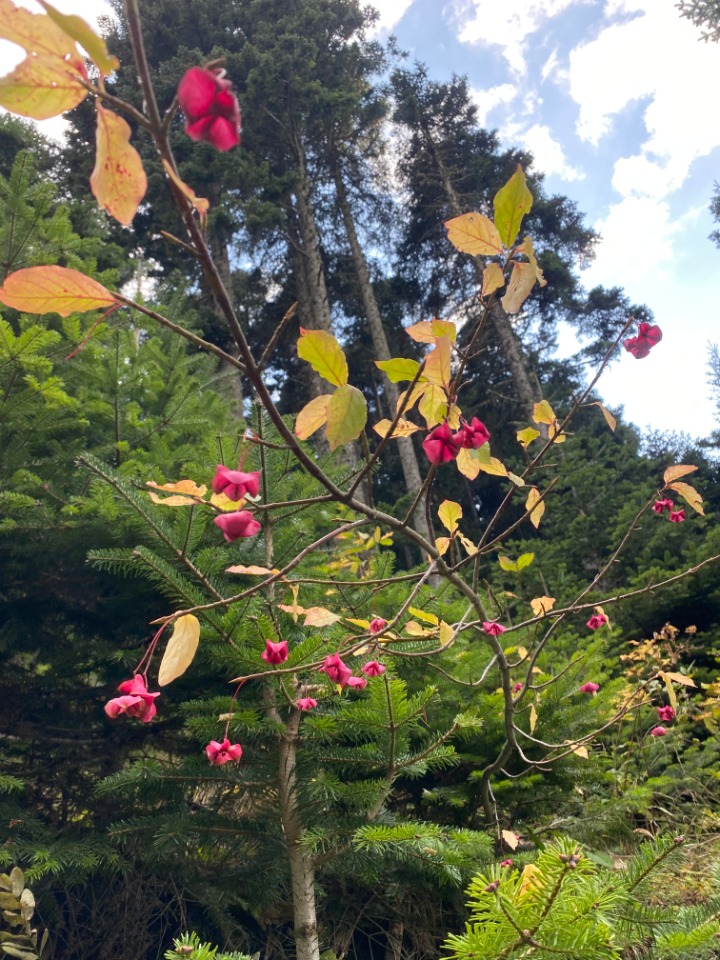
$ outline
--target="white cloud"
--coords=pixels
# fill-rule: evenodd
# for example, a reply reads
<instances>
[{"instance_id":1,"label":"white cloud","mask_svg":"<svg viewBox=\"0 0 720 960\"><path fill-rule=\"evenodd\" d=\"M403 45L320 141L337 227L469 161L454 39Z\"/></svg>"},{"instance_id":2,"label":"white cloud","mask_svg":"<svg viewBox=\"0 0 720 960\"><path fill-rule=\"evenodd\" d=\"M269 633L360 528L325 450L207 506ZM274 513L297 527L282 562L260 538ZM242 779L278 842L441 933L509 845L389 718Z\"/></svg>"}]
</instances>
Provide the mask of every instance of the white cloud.
<instances>
[{"instance_id":1,"label":"white cloud","mask_svg":"<svg viewBox=\"0 0 720 960\"><path fill-rule=\"evenodd\" d=\"M501 134L504 141L513 140L520 143L534 155L536 168L549 175L556 175L568 181L584 179L585 174L567 163L561 144L553 138L549 127L537 123L528 129L522 132L515 131L511 133L509 128L502 129Z\"/></svg>"},{"instance_id":2,"label":"white cloud","mask_svg":"<svg viewBox=\"0 0 720 960\"><path fill-rule=\"evenodd\" d=\"M504 56L512 70L518 76L523 76L526 70L524 53L527 39L542 27L544 23L574 4L588 2L588 0L526 0L522 3L500 3L496 0L470 0L458 15L459 25L459 39L463 42L473 44L487 44L500 47Z\"/></svg>"},{"instance_id":3,"label":"white cloud","mask_svg":"<svg viewBox=\"0 0 720 960\"><path fill-rule=\"evenodd\" d=\"M519 92L516 86L512 84L504 84L483 90L475 88L471 88L471 97L477 108L477 122L485 128L488 124L488 115L498 106L507 104L514 99Z\"/></svg>"},{"instance_id":4,"label":"white cloud","mask_svg":"<svg viewBox=\"0 0 720 960\"><path fill-rule=\"evenodd\" d=\"M372 0L371 4L380 14L380 18L375 27L375 34L381 30L391 30L397 25L411 5L414 0Z\"/></svg>"}]
</instances>

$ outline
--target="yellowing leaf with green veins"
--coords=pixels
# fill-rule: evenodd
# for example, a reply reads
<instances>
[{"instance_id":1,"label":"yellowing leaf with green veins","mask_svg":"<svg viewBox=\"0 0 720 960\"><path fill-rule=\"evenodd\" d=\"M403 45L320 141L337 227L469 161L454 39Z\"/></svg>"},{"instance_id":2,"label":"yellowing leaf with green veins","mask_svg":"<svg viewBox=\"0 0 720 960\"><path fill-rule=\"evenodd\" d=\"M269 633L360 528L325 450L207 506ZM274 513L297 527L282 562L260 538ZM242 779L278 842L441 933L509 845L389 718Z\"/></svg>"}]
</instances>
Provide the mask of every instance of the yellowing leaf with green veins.
<instances>
[{"instance_id":1,"label":"yellowing leaf with green veins","mask_svg":"<svg viewBox=\"0 0 720 960\"><path fill-rule=\"evenodd\" d=\"M496 227L488 217L476 212L471 212L444 222L448 232L448 239L459 251L473 255L488 256L498 256L504 254L501 236Z\"/></svg>"},{"instance_id":2,"label":"yellowing leaf with green veins","mask_svg":"<svg viewBox=\"0 0 720 960\"><path fill-rule=\"evenodd\" d=\"M340 616L322 607L312 607L304 610L305 619L303 625L307 627L316 627L318 628L328 626L340 620Z\"/></svg>"},{"instance_id":3,"label":"yellowing leaf with green veins","mask_svg":"<svg viewBox=\"0 0 720 960\"><path fill-rule=\"evenodd\" d=\"M200 625L198 620L192 613L178 617L173 624L173 632L169 640L158 671L158 685L164 686L183 675L191 663L197 650L200 634Z\"/></svg>"},{"instance_id":4,"label":"yellowing leaf with green veins","mask_svg":"<svg viewBox=\"0 0 720 960\"><path fill-rule=\"evenodd\" d=\"M405 328L405 332L414 340L417 342L427 343L431 344L435 342L435 335L433 331L432 322L428 321L421 321Z\"/></svg>"},{"instance_id":5,"label":"yellowing leaf with green veins","mask_svg":"<svg viewBox=\"0 0 720 960\"><path fill-rule=\"evenodd\" d=\"M414 636L423 637L432 635L434 631L427 630L414 621L410 621L405 625L404 630L407 635Z\"/></svg>"},{"instance_id":6,"label":"yellowing leaf with green veins","mask_svg":"<svg viewBox=\"0 0 720 960\"><path fill-rule=\"evenodd\" d=\"M681 482L675 482L667 485L667 488L675 491L693 510L704 516L704 510L702 506L703 499L694 487L688 484Z\"/></svg>"},{"instance_id":7,"label":"yellowing leaf with green veins","mask_svg":"<svg viewBox=\"0 0 720 960\"><path fill-rule=\"evenodd\" d=\"M513 261L512 270L507 290L501 301L503 307L508 314L518 313L522 306L532 290L536 282L536 273L531 264L517 261Z\"/></svg>"},{"instance_id":8,"label":"yellowing leaf with green veins","mask_svg":"<svg viewBox=\"0 0 720 960\"><path fill-rule=\"evenodd\" d=\"M347 384L348 378L348 369L346 357L337 340L333 335L323 330L307 330L300 328L301 335L297 344L297 351L300 358L310 363L315 372L332 384L338 386Z\"/></svg>"},{"instance_id":9,"label":"yellowing leaf with green veins","mask_svg":"<svg viewBox=\"0 0 720 960\"><path fill-rule=\"evenodd\" d=\"M450 538L444 537L440 537L435 539L435 546L438 553L442 556L446 553L449 548L450 544Z\"/></svg>"},{"instance_id":10,"label":"yellowing leaf with green veins","mask_svg":"<svg viewBox=\"0 0 720 960\"><path fill-rule=\"evenodd\" d=\"M478 547L475 546L472 541L465 536L461 533L458 533L458 538L469 556L475 556L478 552Z\"/></svg>"},{"instance_id":11,"label":"yellowing leaf with green veins","mask_svg":"<svg viewBox=\"0 0 720 960\"><path fill-rule=\"evenodd\" d=\"M207 199L198 197L189 185L182 181L169 163L163 159L163 165L168 176L173 183L189 201L194 208L198 211L201 221L205 219L211 205Z\"/></svg>"},{"instance_id":12,"label":"yellowing leaf with green veins","mask_svg":"<svg viewBox=\"0 0 720 960\"><path fill-rule=\"evenodd\" d=\"M534 615L537 617L541 616L550 611L555 606L556 598L544 596L532 599L530 602Z\"/></svg>"},{"instance_id":13,"label":"yellowing leaf with green veins","mask_svg":"<svg viewBox=\"0 0 720 960\"><path fill-rule=\"evenodd\" d=\"M556 423L556 416L548 401L544 400L534 404L532 420L533 419L535 423L552 424Z\"/></svg>"},{"instance_id":14,"label":"yellowing leaf with green veins","mask_svg":"<svg viewBox=\"0 0 720 960\"><path fill-rule=\"evenodd\" d=\"M502 570L509 572L518 572L517 563L508 557L503 555L499 555L498 560L499 564Z\"/></svg>"},{"instance_id":15,"label":"yellowing leaf with green veins","mask_svg":"<svg viewBox=\"0 0 720 960\"><path fill-rule=\"evenodd\" d=\"M542 269L540 268L535 255L533 240L527 235L522 244L517 247L515 253L527 256L530 264L534 271L535 277L540 287L543 287L547 285Z\"/></svg>"},{"instance_id":16,"label":"yellowing leaf with green veins","mask_svg":"<svg viewBox=\"0 0 720 960\"><path fill-rule=\"evenodd\" d=\"M458 522L462 517L462 507L457 503L446 499L440 506L438 510L438 517L445 528L452 534L457 530Z\"/></svg>"},{"instance_id":17,"label":"yellowing leaf with green veins","mask_svg":"<svg viewBox=\"0 0 720 960\"><path fill-rule=\"evenodd\" d=\"M439 618L434 614L423 611L411 606L408 608L408 612L418 619L435 626L439 625Z\"/></svg>"},{"instance_id":18,"label":"yellowing leaf with green veins","mask_svg":"<svg viewBox=\"0 0 720 960\"><path fill-rule=\"evenodd\" d=\"M332 395L328 394L318 396L305 405L299 413L296 419L295 426L295 434L301 440L307 439L327 422L327 407Z\"/></svg>"},{"instance_id":19,"label":"yellowing leaf with green veins","mask_svg":"<svg viewBox=\"0 0 720 960\"><path fill-rule=\"evenodd\" d=\"M451 374L450 364L451 356L451 343L448 337L442 336L435 338L435 348L426 355L423 377L431 383L444 387L449 386Z\"/></svg>"},{"instance_id":20,"label":"yellowing leaf with green veins","mask_svg":"<svg viewBox=\"0 0 720 960\"><path fill-rule=\"evenodd\" d=\"M542 517L545 511L545 501L540 499L540 494L537 488L531 487L526 501L525 508L529 513L529 518L531 522L536 529L539 527Z\"/></svg>"},{"instance_id":21,"label":"yellowing leaf with green veins","mask_svg":"<svg viewBox=\"0 0 720 960\"><path fill-rule=\"evenodd\" d=\"M146 485L154 489L147 492L153 502L168 506L191 506L202 500L207 492L207 487L203 485L198 486L193 480L187 479L175 483L159 484L149 480ZM161 498L154 490L162 491L178 495Z\"/></svg>"},{"instance_id":22,"label":"yellowing leaf with green veins","mask_svg":"<svg viewBox=\"0 0 720 960\"><path fill-rule=\"evenodd\" d=\"M455 632L453 627L444 621L441 621L439 628L439 639L442 644L445 645L451 642L454 636Z\"/></svg>"},{"instance_id":23,"label":"yellowing leaf with green veins","mask_svg":"<svg viewBox=\"0 0 720 960\"><path fill-rule=\"evenodd\" d=\"M587 404L588 407L594 405L599 407L610 429L614 432L616 429L617 423L616 419L608 409L607 410L601 402L598 401Z\"/></svg>"},{"instance_id":24,"label":"yellowing leaf with green veins","mask_svg":"<svg viewBox=\"0 0 720 960\"><path fill-rule=\"evenodd\" d=\"M417 425L401 417L398 420L393 429L392 438L408 437L420 429ZM390 429L393 425L393 421L387 419L383 419L373 426L373 430L383 438L387 436Z\"/></svg>"},{"instance_id":25,"label":"yellowing leaf with green veins","mask_svg":"<svg viewBox=\"0 0 720 960\"><path fill-rule=\"evenodd\" d=\"M445 321L438 319L433 319L431 322L431 330L434 337L446 336L453 344L455 342L457 334L457 327L455 323L451 321Z\"/></svg>"},{"instance_id":26,"label":"yellowing leaf with green veins","mask_svg":"<svg viewBox=\"0 0 720 960\"><path fill-rule=\"evenodd\" d=\"M38 0L52 21L59 26L64 33L82 46L104 78L120 68L120 61L108 52L105 40L97 34L93 30L82 18L76 15L66 15L61 13L53 7L45 0Z\"/></svg>"},{"instance_id":27,"label":"yellowing leaf with green veins","mask_svg":"<svg viewBox=\"0 0 720 960\"><path fill-rule=\"evenodd\" d=\"M537 711L534 704L530 704L529 719L530 732L534 733L537 723Z\"/></svg>"},{"instance_id":28,"label":"yellowing leaf with green veins","mask_svg":"<svg viewBox=\"0 0 720 960\"><path fill-rule=\"evenodd\" d=\"M0 289L0 302L21 312L41 314L46 313L57 313L64 318L75 312L86 312L94 309L110 307L117 302L112 293L96 281L75 270L58 266L39 266L19 270L8 276Z\"/></svg>"},{"instance_id":29,"label":"yellowing leaf with green veins","mask_svg":"<svg viewBox=\"0 0 720 960\"><path fill-rule=\"evenodd\" d=\"M531 564L534 559L534 553L526 553L519 556L517 561L514 561L508 557L502 555L498 557L498 561L501 568L502 569L509 572L519 572Z\"/></svg>"},{"instance_id":30,"label":"yellowing leaf with green veins","mask_svg":"<svg viewBox=\"0 0 720 960\"><path fill-rule=\"evenodd\" d=\"M518 234L523 219L531 209L533 201L532 195L526 184L526 179L522 166L518 164L516 171L502 188L496 193L493 202L495 223L502 240L506 247L511 248Z\"/></svg>"},{"instance_id":31,"label":"yellowing leaf with green veins","mask_svg":"<svg viewBox=\"0 0 720 960\"><path fill-rule=\"evenodd\" d=\"M525 486L525 482L523 478L517 475L510 471L506 472L508 477L514 485L520 488Z\"/></svg>"},{"instance_id":32,"label":"yellowing leaf with green veins","mask_svg":"<svg viewBox=\"0 0 720 960\"><path fill-rule=\"evenodd\" d=\"M395 358L390 360L375 361L375 365L386 374L389 379L395 383L403 381L411 381L415 378L420 367L420 363L417 360L404 358ZM421 377L420 382L425 378Z\"/></svg>"},{"instance_id":33,"label":"yellowing leaf with green veins","mask_svg":"<svg viewBox=\"0 0 720 960\"><path fill-rule=\"evenodd\" d=\"M271 569L266 567L255 565L234 565L225 569L225 572L234 574L252 576L266 576L278 574L279 570L275 568Z\"/></svg>"},{"instance_id":34,"label":"yellowing leaf with green veins","mask_svg":"<svg viewBox=\"0 0 720 960\"><path fill-rule=\"evenodd\" d=\"M514 851L518 846L519 842L519 838L517 834L510 830L502 830L501 834L504 842Z\"/></svg>"},{"instance_id":35,"label":"yellowing leaf with green veins","mask_svg":"<svg viewBox=\"0 0 720 960\"><path fill-rule=\"evenodd\" d=\"M367 420L367 404L364 396L360 390L348 384L339 386L328 402L326 435L331 451L357 438L364 428Z\"/></svg>"},{"instance_id":36,"label":"yellowing leaf with green veins","mask_svg":"<svg viewBox=\"0 0 720 960\"><path fill-rule=\"evenodd\" d=\"M146 192L147 181L140 156L130 143L131 129L127 122L117 114L105 108L97 101L96 160L90 179L91 190L100 207L125 226L129 226Z\"/></svg>"},{"instance_id":37,"label":"yellowing leaf with green veins","mask_svg":"<svg viewBox=\"0 0 720 960\"><path fill-rule=\"evenodd\" d=\"M492 261L483 271L483 276L481 294L484 297L488 296L505 285L505 276L500 266L496 263Z\"/></svg>"},{"instance_id":38,"label":"yellowing leaf with green veins","mask_svg":"<svg viewBox=\"0 0 720 960\"><path fill-rule=\"evenodd\" d=\"M679 464L668 467L665 471L663 477L664 483L667 484L677 480L681 477L696 471L699 467L692 465L685 465Z\"/></svg>"},{"instance_id":39,"label":"yellowing leaf with green veins","mask_svg":"<svg viewBox=\"0 0 720 960\"><path fill-rule=\"evenodd\" d=\"M447 411L447 395L442 387L433 383L422 384L423 389L418 408L420 414L425 420L429 430L441 423L446 419Z\"/></svg>"}]
</instances>

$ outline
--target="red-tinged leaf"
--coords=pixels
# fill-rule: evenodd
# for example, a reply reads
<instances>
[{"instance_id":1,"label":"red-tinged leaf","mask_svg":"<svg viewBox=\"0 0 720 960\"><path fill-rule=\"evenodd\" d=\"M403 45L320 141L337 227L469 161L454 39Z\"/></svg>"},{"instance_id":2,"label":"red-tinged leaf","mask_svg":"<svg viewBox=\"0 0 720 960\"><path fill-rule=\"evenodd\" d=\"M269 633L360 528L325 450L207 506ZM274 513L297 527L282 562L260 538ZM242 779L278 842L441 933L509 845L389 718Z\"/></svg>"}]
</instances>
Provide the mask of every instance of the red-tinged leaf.
<instances>
[{"instance_id":1,"label":"red-tinged leaf","mask_svg":"<svg viewBox=\"0 0 720 960\"><path fill-rule=\"evenodd\" d=\"M96 159L95 166L90 178L91 189L99 205L121 224L129 227L146 192L147 180L139 154L130 143L131 128L123 118L102 106L98 100L97 105Z\"/></svg>"},{"instance_id":2,"label":"red-tinged leaf","mask_svg":"<svg viewBox=\"0 0 720 960\"><path fill-rule=\"evenodd\" d=\"M295 434L301 440L306 440L327 422L327 407L332 395L328 394L319 396L310 401L299 413L296 419L295 426Z\"/></svg>"},{"instance_id":3,"label":"red-tinged leaf","mask_svg":"<svg viewBox=\"0 0 720 960\"><path fill-rule=\"evenodd\" d=\"M445 528L452 534L458 529L458 521L462 518L463 514L461 506L456 502L445 499L438 509L438 517Z\"/></svg>"},{"instance_id":4,"label":"red-tinged leaf","mask_svg":"<svg viewBox=\"0 0 720 960\"><path fill-rule=\"evenodd\" d=\"M501 301L506 312L512 314L518 312L529 295L536 282L536 276L534 268L528 263L513 261L513 267L507 291Z\"/></svg>"},{"instance_id":5,"label":"red-tinged leaf","mask_svg":"<svg viewBox=\"0 0 720 960\"><path fill-rule=\"evenodd\" d=\"M79 16L62 14L53 7L45 0L38 0L50 18L66 35L80 44L103 76L108 76L120 67L119 59L109 53L104 39L94 32L92 28Z\"/></svg>"},{"instance_id":6,"label":"red-tinged leaf","mask_svg":"<svg viewBox=\"0 0 720 960\"><path fill-rule=\"evenodd\" d=\"M415 342L435 343L435 335L432 328L432 323L428 321L422 321L406 327L405 331Z\"/></svg>"},{"instance_id":7,"label":"red-tinged leaf","mask_svg":"<svg viewBox=\"0 0 720 960\"><path fill-rule=\"evenodd\" d=\"M505 276L500 266L496 263L492 261L483 271L483 277L481 294L484 297L488 296L505 285Z\"/></svg>"},{"instance_id":8,"label":"red-tinged leaf","mask_svg":"<svg viewBox=\"0 0 720 960\"><path fill-rule=\"evenodd\" d=\"M198 211L201 221L204 221L210 208L210 204L208 200L204 198L197 197L191 187L181 180L170 164L165 160L163 160L163 165L168 176L175 185L189 201L194 208Z\"/></svg>"},{"instance_id":9,"label":"red-tinged leaf","mask_svg":"<svg viewBox=\"0 0 720 960\"><path fill-rule=\"evenodd\" d=\"M384 372L390 380L394 383L405 381L412 381L416 376L420 366L419 362L413 359L401 358L395 358L390 360L380 361L375 361L376 366ZM425 379L421 376L420 380Z\"/></svg>"},{"instance_id":10,"label":"red-tinged leaf","mask_svg":"<svg viewBox=\"0 0 720 960\"><path fill-rule=\"evenodd\" d=\"M337 340L333 335L323 330L306 330L301 328L301 336L297 344L298 356L310 363L314 370L322 377L333 385L338 386L347 384L348 378L348 369L346 357Z\"/></svg>"},{"instance_id":11,"label":"red-tinged leaf","mask_svg":"<svg viewBox=\"0 0 720 960\"><path fill-rule=\"evenodd\" d=\"M448 232L448 239L458 250L472 255L491 256L504 255L502 239L496 227L489 218L479 213L471 212L444 222Z\"/></svg>"},{"instance_id":12,"label":"red-tinged leaf","mask_svg":"<svg viewBox=\"0 0 720 960\"><path fill-rule=\"evenodd\" d=\"M703 499L694 487L688 484L681 482L675 482L668 485L668 489L674 490L693 510L704 516L704 510L702 506Z\"/></svg>"},{"instance_id":13,"label":"red-tinged leaf","mask_svg":"<svg viewBox=\"0 0 720 960\"><path fill-rule=\"evenodd\" d=\"M364 428L367 420L367 402L361 391L348 384L342 384L331 396L327 406L327 422L326 435L331 451L357 438Z\"/></svg>"},{"instance_id":14,"label":"red-tinged leaf","mask_svg":"<svg viewBox=\"0 0 720 960\"><path fill-rule=\"evenodd\" d=\"M424 376L423 378L434 384L447 388L450 382L451 374L450 362L451 358L451 340L445 336L435 337L435 348L429 352L425 359Z\"/></svg>"},{"instance_id":15,"label":"red-tinged leaf","mask_svg":"<svg viewBox=\"0 0 720 960\"><path fill-rule=\"evenodd\" d=\"M318 607L311 607L304 611L305 617L304 622L304 626L309 627L316 627L318 628L331 625L341 619L340 616L324 608Z\"/></svg>"},{"instance_id":16,"label":"red-tinged leaf","mask_svg":"<svg viewBox=\"0 0 720 960\"><path fill-rule=\"evenodd\" d=\"M665 471L663 477L664 483L667 484L677 480L681 477L697 471L698 467L693 465L685 465L679 464L668 467Z\"/></svg>"},{"instance_id":17,"label":"red-tinged leaf","mask_svg":"<svg viewBox=\"0 0 720 960\"><path fill-rule=\"evenodd\" d=\"M400 417L394 427L392 435L393 439L405 437L409 436L421 429L415 424ZM373 426L373 430L383 438L387 436L393 422L388 419L383 419Z\"/></svg>"},{"instance_id":18,"label":"red-tinged leaf","mask_svg":"<svg viewBox=\"0 0 720 960\"><path fill-rule=\"evenodd\" d=\"M73 313L108 307L116 303L113 294L96 281L75 270L58 266L38 266L17 271L8 277L0 289L0 302L21 312L35 314L56 313L65 318Z\"/></svg>"},{"instance_id":19,"label":"red-tinged leaf","mask_svg":"<svg viewBox=\"0 0 720 960\"><path fill-rule=\"evenodd\" d=\"M533 201L532 195L526 184L526 178L522 167L518 164L516 171L494 197L494 217L496 226L505 246L509 248L513 245L517 236L523 219L531 209Z\"/></svg>"},{"instance_id":20,"label":"red-tinged leaf","mask_svg":"<svg viewBox=\"0 0 720 960\"><path fill-rule=\"evenodd\" d=\"M191 664L197 650L200 634L200 625L198 620L192 613L180 617L173 623L173 632L169 640L158 671L158 685L163 686L168 684L183 674Z\"/></svg>"}]
</instances>

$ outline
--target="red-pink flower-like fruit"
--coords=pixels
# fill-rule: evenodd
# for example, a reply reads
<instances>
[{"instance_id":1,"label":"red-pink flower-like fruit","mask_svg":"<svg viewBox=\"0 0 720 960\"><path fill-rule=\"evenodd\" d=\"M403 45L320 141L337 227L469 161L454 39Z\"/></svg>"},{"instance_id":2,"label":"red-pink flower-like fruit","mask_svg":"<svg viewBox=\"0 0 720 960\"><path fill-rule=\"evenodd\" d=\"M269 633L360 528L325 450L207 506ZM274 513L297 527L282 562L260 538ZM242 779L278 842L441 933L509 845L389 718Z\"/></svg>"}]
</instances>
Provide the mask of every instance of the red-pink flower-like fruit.
<instances>
[{"instance_id":1,"label":"red-pink flower-like fruit","mask_svg":"<svg viewBox=\"0 0 720 960\"><path fill-rule=\"evenodd\" d=\"M483 621L483 629L486 634L490 636L496 637L507 631L506 627L494 621Z\"/></svg>"},{"instance_id":2,"label":"red-pink flower-like fruit","mask_svg":"<svg viewBox=\"0 0 720 960\"><path fill-rule=\"evenodd\" d=\"M482 422L474 416L470 424L464 421L462 427L456 435L456 439L460 441L460 447L468 449L478 449L484 445L490 439L490 433Z\"/></svg>"},{"instance_id":3,"label":"red-pink flower-like fruit","mask_svg":"<svg viewBox=\"0 0 720 960\"><path fill-rule=\"evenodd\" d=\"M668 722L674 720L676 716L676 710L670 705L665 706L657 707L657 713L660 720Z\"/></svg>"},{"instance_id":4,"label":"red-pink flower-like fruit","mask_svg":"<svg viewBox=\"0 0 720 960\"><path fill-rule=\"evenodd\" d=\"M507 858L500 862L500 867L503 868L507 868L513 865L513 858Z\"/></svg>"},{"instance_id":5,"label":"red-pink flower-like fruit","mask_svg":"<svg viewBox=\"0 0 720 960\"><path fill-rule=\"evenodd\" d=\"M288 645L287 641L274 642L268 639L265 640L266 648L261 655L261 658L267 663L271 665L278 665L284 663L288 658Z\"/></svg>"},{"instance_id":6,"label":"red-pink flower-like fruit","mask_svg":"<svg viewBox=\"0 0 720 960\"><path fill-rule=\"evenodd\" d=\"M668 498L656 500L651 509L658 514L661 514L666 511L671 512L674 506L674 502Z\"/></svg>"},{"instance_id":7,"label":"red-pink flower-like fruit","mask_svg":"<svg viewBox=\"0 0 720 960\"><path fill-rule=\"evenodd\" d=\"M663 737L667 735L668 731L664 726L659 725L650 730L650 735L654 737Z\"/></svg>"},{"instance_id":8,"label":"red-pink flower-like fruit","mask_svg":"<svg viewBox=\"0 0 720 960\"><path fill-rule=\"evenodd\" d=\"M226 151L240 144L240 132L241 116L238 101L232 91L232 83L224 77L224 70L208 70L198 67L193 67L185 73L180 82L177 95L180 106L186 118L185 132L195 141L206 141L220 151Z\"/></svg>"},{"instance_id":9,"label":"red-pink flower-like fruit","mask_svg":"<svg viewBox=\"0 0 720 960\"><path fill-rule=\"evenodd\" d=\"M430 432L422 443L425 454L433 465L439 465L455 459L461 447L461 442L451 429L447 421Z\"/></svg>"},{"instance_id":10,"label":"red-pink flower-like fruit","mask_svg":"<svg viewBox=\"0 0 720 960\"><path fill-rule=\"evenodd\" d=\"M296 703L297 708L302 711L308 711L313 709L317 707L317 701L313 698L308 697L298 699Z\"/></svg>"},{"instance_id":11,"label":"red-pink flower-like fruit","mask_svg":"<svg viewBox=\"0 0 720 960\"><path fill-rule=\"evenodd\" d=\"M347 685L351 677L351 671L343 662L337 653L326 657L323 666L319 668L320 672L325 672L329 679L333 682L343 687Z\"/></svg>"},{"instance_id":12,"label":"red-pink flower-like fruit","mask_svg":"<svg viewBox=\"0 0 720 960\"><path fill-rule=\"evenodd\" d=\"M220 514L214 518L214 522L222 531L226 541L232 542L240 538L248 538L256 535L261 530L261 524L255 520L251 512L246 510L243 510Z\"/></svg>"},{"instance_id":13,"label":"red-pink flower-like fruit","mask_svg":"<svg viewBox=\"0 0 720 960\"><path fill-rule=\"evenodd\" d=\"M347 682L347 686L357 689L361 690L366 688L368 681L366 677L360 677L350 676Z\"/></svg>"},{"instance_id":14,"label":"red-pink flower-like fruit","mask_svg":"<svg viewBox=\"0 0 720 960\"><path fill-rule=\"evenodd\" d=\"M522 682L516 682L512 689L513 693L518 693L523 690L523 686L524 686Z\"/></svg>"},{"instance_id":15,"label":"red-pink flower-like fruit","mask_svg":"<svg viewBox=\"0 0 720 960\"><path fill-rule=\"evenodd\" d=\"M676 511L670 511L668 519L674 523L682 523L685 519L685 514L684 507Z\"/></svg>"},{"instance_id":16,"label":"red-pink flower-like fruit","mask_svg":"<svg viewBox=\"0 0 720 960\"><path fill-rule=\"evenodd\" d=\"M659 326L650 324L646 322L639 323L638 335L624 341L624 347L629 352L637 359L647 357L652 347L662 340L662 332Z\"/></svg>"},{"instance_id":17,"label":"red-pink flower-like fruit","mask_svg":"<svg viewBox=\"0 0 720 960\"><path fill-rule=\"evenodd\" d=\"M375 660L364 663L361 669L364 674L368 677L374 678L384 673L386 669L385 665Z\"/></svg>"},{"instance_id":18,"label":"red-pink flower-like fruit","mask_svg":"<svg viewBox=\"0 0 720 960\"><path fill-rule=\"evenodd\" d=\"M217 465L215 475L212 481L212 490L217 494L224 493L231 501L237 501L248 495L254 497L258 496L260 487L260 473L231 470L222 465Z\"/></svg>"},{"instance_id":19,"label":"red-pink flower-like fruit","mask_svg":"<svg viewBox=\"0 0 720 960\"><path fill-rule=\"evenodd\" d=\"M221 743L216 741L210 741L205 748L206 755L211 764L215 766L221 766L232 761L239 761L242 756L242 748L240 744L230 744L229 740L226 736Z\"/></svg>"},{"instance_id":20,"label":"red-pink flower-like fruit","mask_svg":"<svg viewBox=\"0 0 720 960\"><path fill-rule=\"evenodd\" d=\"M598 684L591 681L588 681L580 687L580 691L586 694L595 694L600 689Z\"/></svg>"},{"instance_id":21,"label":"red-pink flower-like fruit","mask_svg":"<svg viewBox=\"0 0 720 960\"><path fill-rule=\"evenodd\" d=\"M592 630L596 630L608 623L608 617L603 613L601 614L593 614L586 623L587 627Z\"/></svg>"},{"instance_id":22,"label":"red-pink flower-like fruit","mask_svg":"<svg viewBox=\"0 0 720 960\"><path fill-rule=\"evenodd\" d=\"M160 696L160 692L150 693L147 689L143 674L136 674L132 679L121 682L118 689L123 696L112 699L105 705L105 711L108 716L114 719L123 714L137 718L146 723L151 721L156 715L157 711L154 701Z\"/></svg>"},{"instance_id":23,"label":"red-pink flower-like fruit","mask_svg":"<svg viewBox=\"0 0 720 960\"><path fill-rule=\"evenodd\" d=\"M377 634L383 631L387 625L387 621L381 617L376 617L370 622L369 629L369 633L373 635Z\"/></svg>"}]
</instances>

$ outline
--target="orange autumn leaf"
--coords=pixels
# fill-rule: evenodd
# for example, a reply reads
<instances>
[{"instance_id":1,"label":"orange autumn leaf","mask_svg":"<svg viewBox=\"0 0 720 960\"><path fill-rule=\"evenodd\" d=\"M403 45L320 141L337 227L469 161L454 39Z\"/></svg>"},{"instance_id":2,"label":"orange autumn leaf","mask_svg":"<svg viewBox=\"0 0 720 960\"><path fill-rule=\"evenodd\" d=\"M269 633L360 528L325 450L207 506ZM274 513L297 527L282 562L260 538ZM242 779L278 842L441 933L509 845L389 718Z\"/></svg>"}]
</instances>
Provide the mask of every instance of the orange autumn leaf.
<instances>
[{"instance_id":1,"label":"orange autumn leaf","mask_svg":"<svg viewBox=\"0 0 720 960\"><path fill-rule=\"evenodd\" d=\"M106 109L98 102L97 106L96 163L90 178L91 189L100 206L122 225L129 226L147 189L147 180L139 154L129 142L131 129L125 120L113 112Z\"/></svg>"},{"instance_id":2,"label":"orange autumn leaf","mask_svg":"<svg viewBox=\"0 0 720 960\"><path fill-rule=\"evenodd\" d=\"M0 302L21 312L34 314L57 313L64 318L75 312L84 312L100 308L107 308L116 303L114 295L98 282L75 270L58 266L38 266L17 271L8 277L0 289Z\"/></svg>"}]
</instances>

